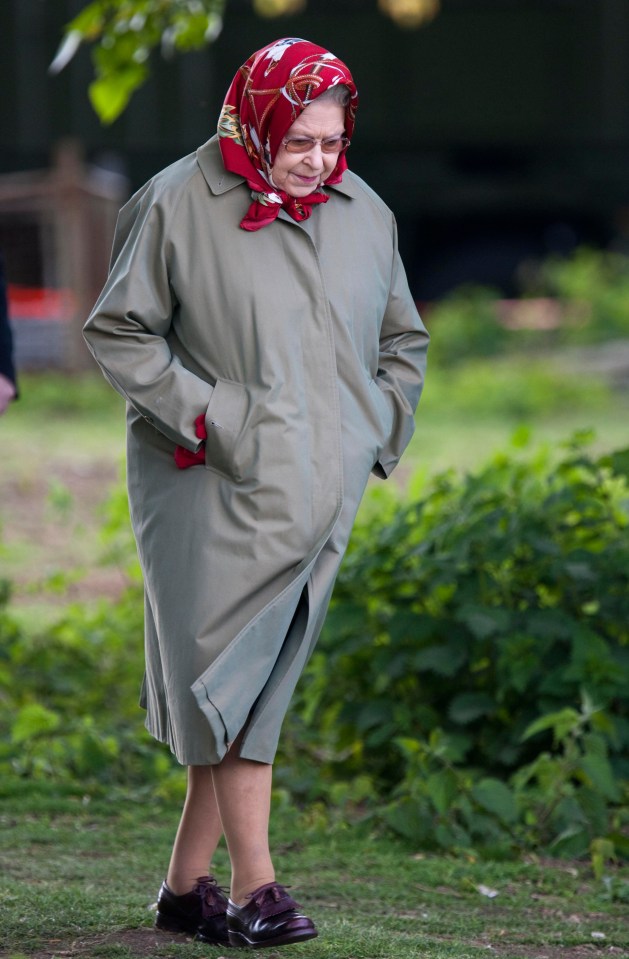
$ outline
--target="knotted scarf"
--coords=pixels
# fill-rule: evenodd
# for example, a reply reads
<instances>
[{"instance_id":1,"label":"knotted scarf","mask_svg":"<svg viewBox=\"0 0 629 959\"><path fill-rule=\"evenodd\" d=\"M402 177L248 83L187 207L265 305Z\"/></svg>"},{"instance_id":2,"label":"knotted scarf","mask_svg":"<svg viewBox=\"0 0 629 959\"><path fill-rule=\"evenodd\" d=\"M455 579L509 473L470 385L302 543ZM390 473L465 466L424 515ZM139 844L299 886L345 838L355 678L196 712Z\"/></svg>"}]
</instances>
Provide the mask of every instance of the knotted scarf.
<instances>
[{"instance_id":1,"label":"knotted scarf","mask_svg":"<svg viewBox=\"0 0 629 959\"><path fill-rule=\"evenodd\" d=\"M272 185L271 170L278 150L287 131L305 108L330 87L342 83L350 89L350 101L346 109L345 136L352 137L358 100L355 84L347 66L326 49L307 41L295 38L284 38L270 44L252 55L238 71L225 98L218 125L219 144L225 168L245 178L252 192L253 202L239 226L246 230L255 231L273 223L282 207L298 222L310 217L313 205L327 202L328 196L318 189L306 197L295 198ZM347 166L345 152L341 151L334 169L326 184L339 183Z\"/></svg>"}]
</instances>

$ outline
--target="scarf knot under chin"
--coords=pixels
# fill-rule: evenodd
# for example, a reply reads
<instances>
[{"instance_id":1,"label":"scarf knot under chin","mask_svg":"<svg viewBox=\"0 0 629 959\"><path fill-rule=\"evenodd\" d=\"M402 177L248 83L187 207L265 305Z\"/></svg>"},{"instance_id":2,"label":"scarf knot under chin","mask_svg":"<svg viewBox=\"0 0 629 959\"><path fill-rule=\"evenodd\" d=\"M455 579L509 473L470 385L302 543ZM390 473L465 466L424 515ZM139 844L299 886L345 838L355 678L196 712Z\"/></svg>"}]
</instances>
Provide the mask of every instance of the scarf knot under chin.
<instances>
[{"instance_id":1,"label":"scarf knot under chin","mask_svg":"<svg viewBox=\"0 0 629 959\"><path fill-rule=\"evenodd\" d=\"M238 71L228 91L218 123L219 144L225 169L245 178L252 192L252 203L239 226L248 231L256 231L272 223L282 208L297 222L310 218L314 205L327 202L329 197L319 189L304 197L293 197L273 186L271 172L276 155L287 132L304 109L331 86L342 84L350 90L350 101L345 111L345 135L351 139L358 99L352 76L346 65L327 50L309 42L294 38L286 38L273 43L254 54ZM332 184L340 182L347 165L345 153L341 152L332 173L324 183Z\"/></svg>"},{"instance_id":2,"label":"scarf knot under chin","mask_svg":"<svg viewBox=\"0 0 629 959\"><path fill-rule=\"evenodd\" d=\"M273 222L279 214L280 209L284 209L295 221L299 222L308 219L311 215L313 206L328 201L329 197L321 192L317 191L303 198L295 198L282 191L267 193L252 189L252 196L253 202L240 224L243 229L253 232L262 228Z\"/></svg>"}]
</instances>

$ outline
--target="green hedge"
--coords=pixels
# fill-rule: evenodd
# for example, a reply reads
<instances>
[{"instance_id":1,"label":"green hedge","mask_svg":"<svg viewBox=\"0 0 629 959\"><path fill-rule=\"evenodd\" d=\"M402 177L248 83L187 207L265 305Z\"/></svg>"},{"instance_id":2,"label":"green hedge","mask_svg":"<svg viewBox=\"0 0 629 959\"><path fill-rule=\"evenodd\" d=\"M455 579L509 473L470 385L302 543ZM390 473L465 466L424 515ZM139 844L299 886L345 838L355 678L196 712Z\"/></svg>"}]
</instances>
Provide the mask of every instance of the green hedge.
<instances>
[{"instance_id":1,"label":"green hedge","mask_svg":"<svg viewBox=\"0 0 629 959\"><path fill-rule=\"evenodd\" d=\"M559 455L499 456L476 474L460 478L451 472L435 479L421 500L400 505L373 496L370 510L357 527L336 588L325 631L302 684L289 730L296 727L321 762L309 778L307 761L298 780L308 797L332 795L369 810L376 794L379 812L393 828L423 845L502 848L554 843L557 850L583 854L594 839L608 838L618 851L629 849L626 831L629 771L629 450L595 461L576 442ZM293 763L302 755L297 741L288 737Z\"/></svg>"},{"instance_id":2,"label":"green hedge","mask_svg":"<svg viewBox=\"0 0 629 959\"><path fill-rule=\"evenodd\" d=\"M448 849L472 848L496 855L511 855L524 848L551 847L558 854L625 855L629 850L629 450L597 459L576 439L560 451L506 452L472 475L443 474L432 480L420 496L403 500L392 485L374 487L367 496L338 580L325 631L301 682L285 727L276 775L276 786L294 799L325 804L327 815L366 817L407 837L415 845ZM144 734L137 696L142 667L141 585L137 579L118 603L69 607L55 625L34 636L21 629L4 594L0 606L0 776L71 778L108 787L148 785L166 790L181 781L167 752ZM123 493L117 490L108 533L117 562L132 555Z\"/></svg>"}]
</instances>

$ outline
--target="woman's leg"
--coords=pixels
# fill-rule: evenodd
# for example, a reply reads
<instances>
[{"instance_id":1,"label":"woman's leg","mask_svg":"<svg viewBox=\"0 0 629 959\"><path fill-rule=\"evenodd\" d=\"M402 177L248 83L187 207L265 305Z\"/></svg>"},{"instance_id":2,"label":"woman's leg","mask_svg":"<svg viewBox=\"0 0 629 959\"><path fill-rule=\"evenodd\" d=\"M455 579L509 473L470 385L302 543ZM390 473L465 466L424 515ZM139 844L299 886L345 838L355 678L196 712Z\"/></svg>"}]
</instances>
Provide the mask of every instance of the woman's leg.
<instances>
[{"instance_id":1,"label":"woman's leg","mask_svg":"<svg viewBox=\"0 0 629 959\"><path fill-rule=\"evenodd\" d=\"M192 890L198 878L207 874L210 869L210 864L222 833L222 827L213 784L212 767L208 766L189 766L186 798L172 853L166 881L169 887L175 895L184 895Z\"/></svg>"},{"instance_id":2,"label":"woman's leg","mask_svg":"<svg viewBox=\"0 0 629 959\"><path fill-rule=\"evenodd\" d=\"M231 861L232 873L230 894L232 901L239 905L245 903L247 894L267 883L274 881L275 875L269 849L268 832L271 799L272 765L239 758L240 737L238 737L221 763L211 767L216 799Z\"/></svg>"},{"instance_id":3,"label":"woman's leg","mask_svg":"<svg viewBox=\"0 0 629 959\"><path fill-rule=\"evenodd\" d=\"M268 834L273 766L240 758L238 754L240 742L239 736L221 763L213 766L188 766L187 794L167 873L167 884L175 895L184 895L194 887L198 878L206 874L222 833L225 832L232 868L231 899L238 904L244 902L247 894L265 883L272 882L275 876L269 848Z\"/></svg>"}]
</instances>

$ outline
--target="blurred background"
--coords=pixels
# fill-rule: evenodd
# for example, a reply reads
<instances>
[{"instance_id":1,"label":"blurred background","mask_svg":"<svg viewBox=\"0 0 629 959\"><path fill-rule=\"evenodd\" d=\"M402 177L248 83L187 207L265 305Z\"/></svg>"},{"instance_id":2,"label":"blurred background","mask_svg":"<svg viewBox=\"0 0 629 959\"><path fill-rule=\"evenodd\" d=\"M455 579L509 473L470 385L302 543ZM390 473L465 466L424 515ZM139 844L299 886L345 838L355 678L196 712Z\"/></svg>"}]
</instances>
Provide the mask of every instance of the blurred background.
<instances>
[{"instance_id":1,"label":"blurred background","mask_svg":"<svg viewBox=\"0 0 629 959\"><path fill-rule=\"evenodd\" d=\"M0 85L0 245L6 260L19 365L81 366L89 362L79 339L62 345L53 337L72 316L83 318L103 281L116 211L127 196L160 168L195 148L213 134L222 99L237 66L256 49L282 34L304 36L330 48L351 66L361 94L358 131L351 149L351 166L384 197L398 218L402 251L414 295L419 302L434 301L464 283L485 284L509 299L521 293L522 263L554 254L567 255L581 245L624 251L629 245L629 9L626 0L440 0L274 0L228 0L221 36L205 50L154 61L152 78L132 99L127 111L110 126L101 126L87 98L92 72L89 50L83 48L58 76L48 74L65 25L84 5L81 0L5 0L0 7ZM298 12L276 18L260 15L286 7ZM35 342L48 324L46 344Z\"/></svg>"},{"instance_id":2,"label":"blurred background","mask_svg":"<svg viewBox=\"0 0 629 959\"><path fill-rule=\"evenodd\" d=\"M281 36L304 36L327 47L351 66L362 98L349 163L391 206L399 223L401 249L412 291L433 337L429 375L415 437L395 480L404 486L417 471L425 476L446 468L471 469L518 437L557 446L578 431L591 431L596 453L627 446L629 389L629 2L616 0L227 0L221 33L205 50L150 57L151 76L114 123L101 124L87 96L94 75L89 46L85 44L57 75L48 72L69 21L85 6L84 0L4 0L0 6L0 249L5 259L20 397L0 420L3 474L0 478L0 516L4 526L0 562L18 583L87 561L92 578L112 576L92 567L97 505L105 499L119 472L124 452L123 405L95 369L79 332L105 278L117 211L130 194L165 165L196 148L214 133L221 102L237 68L254 50Z\"/></svg>"}]
</instances>

